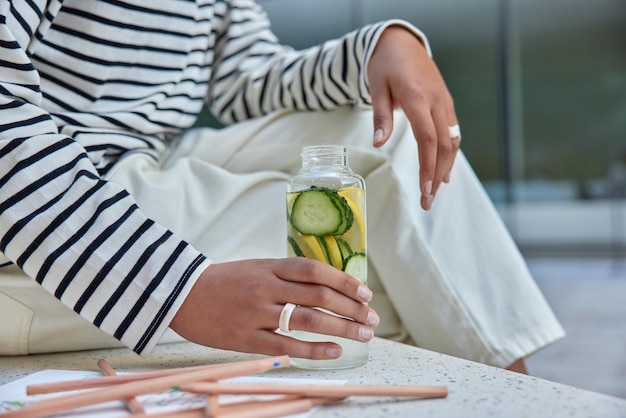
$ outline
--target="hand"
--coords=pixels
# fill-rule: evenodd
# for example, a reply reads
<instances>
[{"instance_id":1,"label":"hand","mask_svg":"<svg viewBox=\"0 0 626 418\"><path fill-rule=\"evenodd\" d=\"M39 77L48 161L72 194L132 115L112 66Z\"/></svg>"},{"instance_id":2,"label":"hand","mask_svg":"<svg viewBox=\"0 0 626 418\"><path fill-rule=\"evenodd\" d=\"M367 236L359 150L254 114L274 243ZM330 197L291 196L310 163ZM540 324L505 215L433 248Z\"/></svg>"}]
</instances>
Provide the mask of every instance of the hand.
<instances>
[{"instance_id":1,"label":"hand","mask_svg":"<svg viewBox=\"0 0 626 418\"><path fill-rule=\"evenodd\" d=\"M281 259L247 260L211 265L204 271L171 323L171 328L189 341L216 348L270 355L288 355L299 358L326 359L338 358L341 354L340 346L331 342L313 343L305 342L275 333L283 306L289 302L299 305L292 314L289 328L343 337L361 341L369 341L373 336L372 327L378 324L379 316L365 304L373 297L371 291L350 275L324 263L300 257ZM321 307L354 320L336 317L311 308Z\"/></svg>"},{"instance_id":2,"label":"hand","mask_svg":"<svg viewBox=\"0 0 626 418\"><path fill-rule=\"evenodd\" d=\"M393 109L402 108L409 120L418 145L420 168L421 205L426 210L430 209L434 196L442 181L448 182L453 163L460 144L460 136L451 140L448 127L458 124L454 108L453 100L438 69L424 47L415 35L400 26L389 26L382 34L370 60L368 71L369 86L373 104L374 120L374 145L380 147L389 139L393 125Z\"/></svg>"}]
</instances>

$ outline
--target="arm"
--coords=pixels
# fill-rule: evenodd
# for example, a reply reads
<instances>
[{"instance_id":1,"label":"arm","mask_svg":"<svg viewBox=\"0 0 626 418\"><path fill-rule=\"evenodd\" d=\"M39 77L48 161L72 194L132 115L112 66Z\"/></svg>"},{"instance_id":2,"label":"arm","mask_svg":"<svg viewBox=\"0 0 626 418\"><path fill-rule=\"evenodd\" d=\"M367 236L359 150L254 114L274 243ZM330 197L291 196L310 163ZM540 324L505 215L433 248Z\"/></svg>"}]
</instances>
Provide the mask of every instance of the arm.
<instances>
[{"instance_id":1,"label":"arm","mask_svg":"<svg viewBox=\"0 0 626 418\"><path fill-rule=\"evenodd\" d=\"M212 110L222 121L229 123L266 114L275 110L288 109L303 111L332 109L342 106L353 105L366 108L371 106L371 98L366 68L379 38L388 26L401 25L423 40L425 47L429 48L426 39L417 29L403 21L389 21L366 26L344 36L301 51L296 51L289 47L280 44L272 32L266 15L256 3L244 0L237 0L224 3L224 10L216 13L217 42L214 53L214 66L209 88L208 101Z\"/></svg>"},{"instance_id":2,"label":"arm","mask_svg":"<svg viewBox=\"0 0 626 418\"><path fill-rule=\"evenodd\" d=\"M257 263L250 261L211 265L205 257L165 228L143 215L128 192L115 183L104 181L82 145L56 128L61 114L52 114L43 108L39 74L30 58L31 35L46 27L36 16L53 16L54 10L29 10L34 3L16 3L17 9L5 1L0 28L0 57L4 60L0 73L0 250L7 258L1 262L13 262L69 307L137 352L147 352L168 325L190 340L218 347L258 353L289 354L327 358L326 344L307 344L274 334L280 309L287 301L332 309L355 318L356 322L325 316L311 309L297 309L294 320L301 328L365 340L371 338L371 326L373 312L363 302L370 298L358 295L367 290L349 276L338 271L327 272L328 266L315 267L310 260L270 260Z\"/></svg>"},{"instance_id":3,"label":"arm","mask_svg":"<svg viewBox=\"0 0 626 418\"><path fill-rule=\"evenodd\" d=\"M40 14L33 12L28 2L2 2L0 29L0 113L0 251L65 304L139 353L149 349L165 330L182 301L178 295L187 293L209 262L201 254L167 230L144 216L128 193L118 185L103 180L91 162L84 148L67 136L59 133L52 116L40 106L42 100L39 75L30 60L28 50L32 35L47 25L36 18Z\"/></svg>"},{"instance_id":4,"label":"arm","mask_svg":"<svg viewBox=\"0 0 626 418\"><path fill-rule=\"evenodd\" d=\"M363 107L373 106L374 113L373 130L374 146L382 146L388 139L392 131L393 109L402 108L410 121L419 149L420 167L420 185L422 192L422 207L428 210L442 181L448 182L453 162L461 140L451 140L448 127L458 124L451 96L431 56L431 52L425 36L416 28L404 21L394 20L368 25L341 38L299 52L281 45L272 33L266 16L255 3L242 0L234 0L224 7L222 26L218 25L218 42L215 49L215 63L209 89L208 101L214 114L227 123L258 116L280 109L307 110L326 110L348 105Z\"/></svg>"}]
</instances>

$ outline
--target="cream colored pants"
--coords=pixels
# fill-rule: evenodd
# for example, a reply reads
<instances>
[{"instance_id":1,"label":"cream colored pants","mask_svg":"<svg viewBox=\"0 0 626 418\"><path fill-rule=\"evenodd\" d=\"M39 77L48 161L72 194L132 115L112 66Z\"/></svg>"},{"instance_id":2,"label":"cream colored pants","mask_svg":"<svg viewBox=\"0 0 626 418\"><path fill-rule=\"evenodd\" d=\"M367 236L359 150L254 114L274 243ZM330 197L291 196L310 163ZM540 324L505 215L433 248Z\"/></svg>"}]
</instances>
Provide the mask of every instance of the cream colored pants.
<instances>
[{"instance_id":1,"label":"cream colored pants","mask_svg":"<svg viewBox=\"0 0 626 418\"><path fill-rule=\"evenodd\" d=\"M142 210L149 216L178 233L215 262L248 258L286 256L285 195L287 178L300 168L300 151L304 145L341 143L348 146L351 167L366 179L367 193L369 284L376 293L372 305L383 318L376 335L411 342L425 348L497 366L504 367L565 335L532 278L507 230L461 152L456 159L450 183L442 186L429 213L420 208L417 148L408 124L401 112L395 114L396 123L391 140L379 150L372 147L372 113L347 109L322 113L281 113L220 130L206 128L190 130L178 141L161 166L141 155L132 155L122 160L107 178L125 185ZM115 346L120 344L68 309L14 267L0 269L0 354L20 354ZM178 336L164 336L168 341Z\"/></svg>"}]
</instances>

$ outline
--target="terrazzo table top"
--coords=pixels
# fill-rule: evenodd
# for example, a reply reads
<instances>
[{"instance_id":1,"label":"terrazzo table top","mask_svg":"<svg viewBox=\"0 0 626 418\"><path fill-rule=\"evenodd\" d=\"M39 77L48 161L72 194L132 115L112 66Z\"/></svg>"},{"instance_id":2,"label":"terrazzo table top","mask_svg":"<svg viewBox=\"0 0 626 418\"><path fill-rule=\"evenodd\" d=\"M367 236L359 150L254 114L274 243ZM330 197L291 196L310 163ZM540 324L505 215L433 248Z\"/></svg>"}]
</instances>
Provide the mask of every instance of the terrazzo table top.
<instances>
[{"instance_id":1,"label":"terrazzo table top","mask_svg":"<svg viewBox=\"0 0 626 418\"><path fill-rule=\"evenodd\" d=\"M348 384L446 385L449 390L448 398L425 400L372 397L351 397L336 405L321 407L312 415L317 418L332 417L386 418L391 417L521 417L569 417L626 418L626 399L609 396L444 355L375 337L370 346L370 361L364 366L352 369L331 371L314 371L291 368L273 370L264 376L296 378L346 380ZM138 371L247 360L262 357L251 355L212 349L189 343L158 344L147 357L140 357L126 349L116 349L18 357L0 357L0 384L7 383L37 371L48 369L97 371L96 361L105 357L117 371Z\"/></svg>"}]
</instances>

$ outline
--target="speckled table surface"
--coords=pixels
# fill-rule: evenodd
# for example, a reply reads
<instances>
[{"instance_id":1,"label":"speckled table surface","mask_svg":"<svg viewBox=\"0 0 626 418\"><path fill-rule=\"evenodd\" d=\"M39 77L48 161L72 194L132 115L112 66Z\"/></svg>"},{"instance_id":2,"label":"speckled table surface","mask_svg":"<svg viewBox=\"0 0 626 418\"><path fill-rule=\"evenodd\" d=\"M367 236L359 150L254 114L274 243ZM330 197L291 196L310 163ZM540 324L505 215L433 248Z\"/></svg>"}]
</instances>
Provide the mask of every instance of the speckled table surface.
<instances>
[{"instance_id":1,"label":"speckled table surface","mask_svg":"<svg viewBox=\"0 0 626 418\"><path fill-rule=\"evenodd\" d=\"M290 368L267 372L266 376L298 378L333 379L344 380L353 384L382 384L445 385L449 390L448 398L427 400L369 397L352 397L336 405L321 407L314 413L314 417L437 417L572 417L626 418L626 400L580 389L471 362L406 345L375 338L371 344L369 362L364 366L353 369L330 371L313 371ZM188 343L159 344L148 356L140 357L126 349L116 349L18 357L0 357L0 385L44 369L79 370L97 370L96 361L105 357L117 371L137 371L246 360L261 356L250 355L207 348Z\"/></svg>"}]
</instances>

